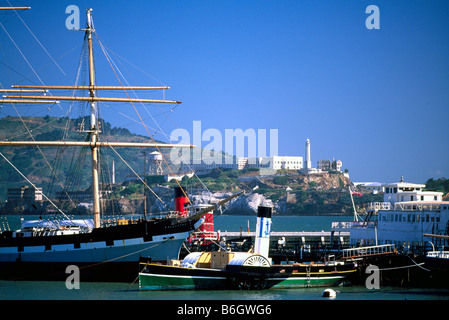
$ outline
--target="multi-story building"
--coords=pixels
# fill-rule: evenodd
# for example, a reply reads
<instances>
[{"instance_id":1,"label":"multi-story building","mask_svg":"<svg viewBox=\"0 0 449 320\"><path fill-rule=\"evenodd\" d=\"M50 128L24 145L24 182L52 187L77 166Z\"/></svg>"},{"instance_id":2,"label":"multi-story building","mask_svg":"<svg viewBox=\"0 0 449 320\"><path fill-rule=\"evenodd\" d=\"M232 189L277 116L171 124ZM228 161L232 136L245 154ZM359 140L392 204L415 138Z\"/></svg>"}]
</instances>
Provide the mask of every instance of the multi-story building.
<instances>
[{"instance_id":1,"label":"multi-story building","mask_svg":"<svg viewBox=\"0 0 449 320\"><path fill-rule=\"evenodd\" d=\"M7 191L7 197L8 201L25 201L30 202L37 201L41 201L43 197L42 194L42 188L40 187L36 188L27 186L23 186L19 188L8 188Z\"/></svg>"},{"instance_id":2,"label":"multi-story building","mask_svg":"<svg viewBox=\"0 0 449 320\"><path fill-rule=\"evenodd\" d=\"M300 170L303 166L303 157L289 156L272 156L270 157L249 158L243 157L223 158L223 161L206 161L202 160L201 163L195 164L196 163L187 164L183 164L182 170L187 171L189 170L202 171L210 170L216 168L225 168L241 170L248 168L264 168L274 170L286 169L287 170Z\"/></svg>"},{"instance_id":3,"label":"multi-story building","mask_svg":"<svg viewBox=\"0 0 449 320\"><path fill-rule=\"evenodd\" d=\"M269 164L268 168L274 170L279 170L283 169L288 170L299 170L303 168L303 157L297 156L270 156L272 157L262 158L260 167L265 167L264 164Z\"/></svg>"},{"instance_id":4,"label":"multi-story building","mask_svg":"<svg viewBox=\"0 0 449 320\"><path fill-rule=\"evenodd\" d=\"M330 160L321 160L317 162L317 168L321 170L322 171L333 171L331 170L341 171L342 163L342 161L333 159L332 161Z\"/></svg>"}]
</instances>

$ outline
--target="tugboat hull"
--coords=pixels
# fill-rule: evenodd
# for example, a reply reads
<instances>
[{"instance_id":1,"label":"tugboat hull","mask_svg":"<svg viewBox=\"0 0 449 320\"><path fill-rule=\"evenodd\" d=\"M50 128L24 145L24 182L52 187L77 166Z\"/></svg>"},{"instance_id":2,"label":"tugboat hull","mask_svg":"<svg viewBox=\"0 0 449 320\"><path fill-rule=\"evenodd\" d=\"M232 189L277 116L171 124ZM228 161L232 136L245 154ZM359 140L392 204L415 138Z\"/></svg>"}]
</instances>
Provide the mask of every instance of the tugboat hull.
<instances>
[{"instance_id":1,"label":"tugboat hull","mask_svg":"<svg viewBox=\"0 0 449 320\"><path fill-rule=\"evenodd\" d=\"M227 270L230 274L231 281L234 288L262 289L281 288L287 289L330 286L336 286L343 282L345 278L356 272L356 268L354 264L336 265L316 265L298 264L296 265L274 265L270 267L234 266L227 266Z\"/></svg>"},{"instance_id":2,"label":"tugboat hull","mask_svg":"<svg viewBox=\"0 0 449 320\"><path fill-rule=\"evenodd\" d=\"M200 268L188 268L171 266L154 264L146 264L142 271L139 274L139 286L140 290L181 290L204 289L226 289L228 286L227 274L224 270Z\"/></svg>"},{"instance_id":3,"label":"tugboat hull","mask_svg":"<svg viewBox=\"0 0 449 320\"><path fill-rule=\"evenodd\" d=\"M302 288L313 287L334 286L338 285L347 277L356 272L356 268L353 264L339 265L317 265L313 266L303 265L277 265L266 267L227 265L225 269L195 268L162 265L150 263L142 263L143 268L139 274L139 284L140 290L156 290L225 289L231 290L239 289Z\"/></svg>"}]
</instances>

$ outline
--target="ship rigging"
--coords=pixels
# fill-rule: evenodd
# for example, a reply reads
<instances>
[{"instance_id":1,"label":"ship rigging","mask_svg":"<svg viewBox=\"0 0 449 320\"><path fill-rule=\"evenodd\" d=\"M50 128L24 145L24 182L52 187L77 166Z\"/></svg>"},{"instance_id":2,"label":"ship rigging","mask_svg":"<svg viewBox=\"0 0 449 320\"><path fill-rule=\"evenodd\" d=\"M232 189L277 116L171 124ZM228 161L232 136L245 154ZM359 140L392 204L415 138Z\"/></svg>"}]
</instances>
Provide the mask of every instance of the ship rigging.
<instances>
[{"instance_id":1,"label":"ship rigging","mask_svg":"<svg viewBox=\"0 0 449 320\"><path fill-rule=\"evenodd\" d=\"M69 147L84 147L90 149L93 205L93 219L75 220L68 217L55 203L50 203L68 220L41 222L23 222L21 230L0 232L0 274L2 278L60 279L65 276L66 267L74 263L84 271L84 279L117 281L134 279L138 269L138 260L143 254L155 261L177 258L183 243L190 233L197 229L203 215L231 200L241 193L234 194L216 204L211 205L190 215L186 215L183 207L179 212L163 218L141 219L137 221L125 220L113 225L102 224L100 202L100 148L109 147L123 160L115 148L123 147L142 148L153 147L160 152L161 148L191 148L195 146L183 144L172 144L156 142L145 124L134 103L178 104L182 101L159 99L149 99L131 98L127 92L137 90L167 90L169 86L124 86L117 76L121 86L97 86L93 48L93 39L96 34L92 17L92 9L86 9L87 26L84 30L87 44L88 72L88 85L59 86L35 85L16 85L9 89L0 89L6 94L0 103L9 103L15 108L16 103L59 103L59 101L80 101L89 103L89 121L88 130L79 131L87 134L83 141L37 141L33 136L21 117L20 118L32 139L27 141L0 141L0 147L36 146L57 181L61 183L54 170L40 148L44 146ZM151 143L104 141L100 138L101 131L99 109L99 102L125 102L131 104L152 141ZM48 93L51 90L85 91L88 96L34 95L38 93ZM98 96L98 90L124 90L125 98ZM2 157L32 185L34 184L1 152ZM181 191L188 200L187 195L178 182ZM170 167L164 156L164 161L171 173Z\"/></svg>"}]
</instances>

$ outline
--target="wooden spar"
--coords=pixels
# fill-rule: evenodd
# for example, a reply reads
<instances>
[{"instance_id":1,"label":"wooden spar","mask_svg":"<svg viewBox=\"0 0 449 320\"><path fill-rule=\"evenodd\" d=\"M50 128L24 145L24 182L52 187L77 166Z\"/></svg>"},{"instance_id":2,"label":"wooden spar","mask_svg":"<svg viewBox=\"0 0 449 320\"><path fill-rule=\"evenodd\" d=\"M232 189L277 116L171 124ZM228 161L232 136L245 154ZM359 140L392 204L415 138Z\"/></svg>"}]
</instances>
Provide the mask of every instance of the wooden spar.
<instances>
[{"instance_id":1,"label":"wooden spar","mask_svg":"<svg viewBox=\"0 0 449 320\"><path fill-rule=\"evenodd\" d=\"M158 90L171 89L167 86L100 86L96 85L92 86L55 86L33 85L14 85L13 88L28 88L49 89L53 89L76 90L92 90L90 89L97 90Z\"/></svg>"},{"instance_id":2,"label":"wooden spar","mask_svg":"<svg viewBox=\"0 0 449 320\"><path fill-rule=\"evenodd\" d=\"M20 92L29 93L37 93L35 92L45 93L49 91L42 89L22 89L18 88L20 89L0 89L0 92L6 92L4 93L11 92L17 92L22 93Z\"/></svg>"},{"instance_id":3,"label":"wooden spar","mask_svg":"<svg viewBox=\"0 0 449 320\"><path fill-rule=\"evenodd\" d=\"M149 99L127 98L103 97L85 97L63 96L27 96L27 98L31 99L54 100L61 100L80 101L97 102L101 101L114 102L131 102L152 103L163 103L180 104L183 102L179 101L165 100ZM13 99L18 98L24 98L21 96L7 95L6 98Z\"/></svg>"},{"instance_id":4,"label":"wooden spar","mask_svg":"<svg viewBox=\"0 0 449 320\"><path fill-rule=\"evenodd\" d=\"M17 99L0 99L0 104L3 103L59 103L59 101L53 100L45 100L41 101L37 100Z\"/></svg>"},{"instance_id":5,"label":"wooden spar","mask_svg":"<svg viewBox=\"0 0 449 320\"><path fill-rule=\"evenodd\" d=\"M100 228L100 202L99 179L99 170L98 159L99 149L96 144L98 141L98 133L99 129L97 125L97 110L96 103L93 99L95 98L95 91L93 88L95 84L95 76L92 38L92 34L93 30L91 13L92 9L86 9L87 23L86 35L88 40L88 45L89 83L90 88L89 91L91 100L90 103L91 108L90 125L91 130L90 137L92 156L92 178L93 202L94 228Z\"/></svg>"},{"instance_id":6,"label":"wooden spar","mask_svg":"<svg viewBox=\"0 0 449 320\"><path fill-rule=\"evenodd\" d=\"M31 9L31 7L0 7L0 10L26 10Z\"/></svg>"},{"instance_id":7,"label":"wooden spar","mask_svg":"<svg viewBox=\"0 0 449 320\"><path fill-rule=\"evenodd\" d=\"M194 145L184 144L176 144L154 143L148 143L126 142L116 142L96 141L94 144L90 141L0 141L0 147L5 146L63 146L75 146L106 147L142 147L149 148L147 147L178 148L194 148Z\"/></svg>"},{"instance_id":8,"label":"wooden spar","mask_svg":"<svg viewBox=\"0 0 449 320\"><path fill-rule=\"evenodd\" d=\"M424 233L423 236L428 237L438 238L443 239L449 239L449 235L445 235L431 234Z\"/></svg>"}]
</instances>

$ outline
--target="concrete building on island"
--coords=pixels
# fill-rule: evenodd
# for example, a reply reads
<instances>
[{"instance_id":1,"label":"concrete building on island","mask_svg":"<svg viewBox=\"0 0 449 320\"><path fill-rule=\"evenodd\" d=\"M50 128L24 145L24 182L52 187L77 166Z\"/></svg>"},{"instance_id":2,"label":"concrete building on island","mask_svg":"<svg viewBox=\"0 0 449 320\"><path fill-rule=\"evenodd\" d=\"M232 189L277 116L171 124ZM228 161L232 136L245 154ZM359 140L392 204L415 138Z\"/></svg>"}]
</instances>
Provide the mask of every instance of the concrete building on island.
<instances>
[{"instance_id":1,"label":"concrete building on island","mask_svg":"<svg viewBox=\"0 0 449 320\"><path fill-rule=\"evenodd\" d=\"M282 170L295 170L307 174L314 174L332 171L341 171L342 163L340 160L321 160L317 162L317 168L312 167L311 146L310 139L307 139L305 146L305 159L301 156L281 156L275 155L267 157L262 157L252 158L224 155L217 157L204 158L199 161L192 161L182 162L180 172L186 172L195 171L199 173L206 173L213 169L218 168L241 170L248 168L256 168L261 169L260 174L273 174L273 171Z\"/></svg>"},{"instance_id":2,"label":"concrete building on island","mask_svg":"<svg viewBox=\"0 0 449 320\"><path fill-rule=\"evenodd\" d=\"M243 157L234 157L231 164L230 161L211 161L207 162L203 160L199 164L191 163L189 164L183 163L182 168L185 171L192 170L201 172L211 170L217 168L224 168L240 170L248 168L254 168L275 170L279 170L283 169L288 170L301 170L303 167L303 157L299 156L272 156L268 157L249 158Z\"/></svg>"}]
</instances>

